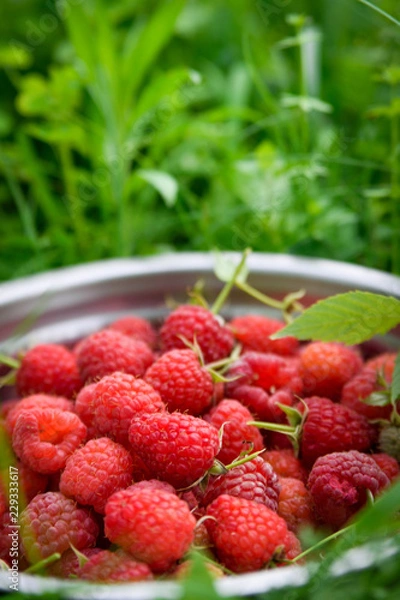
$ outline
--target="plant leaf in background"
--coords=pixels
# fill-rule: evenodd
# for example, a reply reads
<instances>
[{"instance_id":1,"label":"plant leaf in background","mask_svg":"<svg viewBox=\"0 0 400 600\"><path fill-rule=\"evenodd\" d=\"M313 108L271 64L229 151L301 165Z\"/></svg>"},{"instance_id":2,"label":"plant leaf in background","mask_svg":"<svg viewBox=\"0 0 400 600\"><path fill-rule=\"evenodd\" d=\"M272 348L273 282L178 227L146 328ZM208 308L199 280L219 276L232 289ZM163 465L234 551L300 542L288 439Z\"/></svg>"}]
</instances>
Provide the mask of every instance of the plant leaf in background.
<instances>
[{"instance_id":1,"label":"plant leaf in background","mask_svg":"<svg viewBox=\"0 0 400 600\"><path fill-rule=\"evenodd\" d=\"M147 169L141 169L137 171L137 175L156 189L160 194L168 207L172 207L176 202L178 191L178 183L176 179L168 173L160 171Z\"/></svg>"},{"instance_id":2,"label":"plant leaf in background","mask_svg":"<svg viewBox=\"0 0 400 600\"><path fill-rule=\"evenodd\" d=\"M306 310L291 323L271 337L275 339L290 335L302 340L336 341L351 345L364 342L379 334L385 334L400 323L400 301L393 297L367 292L353 291L337 295L318 301Z\"/></svg>"}]
</instances>

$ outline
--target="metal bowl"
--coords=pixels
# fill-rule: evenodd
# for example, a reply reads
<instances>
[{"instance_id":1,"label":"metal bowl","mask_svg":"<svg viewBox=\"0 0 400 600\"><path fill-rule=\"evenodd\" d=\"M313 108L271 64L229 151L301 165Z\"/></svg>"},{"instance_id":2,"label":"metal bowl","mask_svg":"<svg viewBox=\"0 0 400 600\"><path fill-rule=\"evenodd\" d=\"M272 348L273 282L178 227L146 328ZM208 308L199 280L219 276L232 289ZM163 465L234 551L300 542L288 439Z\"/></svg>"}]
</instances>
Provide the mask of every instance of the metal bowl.
<instances>
[{"instance_id":1,"label":"metal bowl","mask_svg":"<svg viewBox=\"0 0 400 600\"><path fill-rule=\"evenodd\" d=\"M215 257L207 253L179 253L136 259L120 259L106 260L52 271L5 283L0 286L0 353L12 353L42 341L71 343L124 314L134 313L158 321L167 313L166 297L185 302L187 292L200 278L204 281L206 297L212 301L222 286L214 274ZM263 292L278 298L299 289L306 290L305 302L310 303L320 298L355 289L389 295L400 298L400 278L383 272L355 265L322 259L310 259L277 254L253 253L248 258L249 282ZM167 581L131 584L121 584L116 586L73 583L20 573L18 585L19 590L39 595L50 589L64 590L69 598L97 598L142 600L160 598L178 598L181 590L179 583ZM279 569L223 578L215 583L221 595L246 596L289 585L300 585L309 577L307 568L294 566ZM261 310L258 303L235 288L224 308L224 314L229 317L242 313ZM0 572L0 589L7 590L10 586L9 572ZM385 345L400 347L399 337L393 334L383 339ZM238 263L240 256L235 253L225 255ZM366 561L360 557L355 561L358 565Z\"/></svg>"}]
</instances>

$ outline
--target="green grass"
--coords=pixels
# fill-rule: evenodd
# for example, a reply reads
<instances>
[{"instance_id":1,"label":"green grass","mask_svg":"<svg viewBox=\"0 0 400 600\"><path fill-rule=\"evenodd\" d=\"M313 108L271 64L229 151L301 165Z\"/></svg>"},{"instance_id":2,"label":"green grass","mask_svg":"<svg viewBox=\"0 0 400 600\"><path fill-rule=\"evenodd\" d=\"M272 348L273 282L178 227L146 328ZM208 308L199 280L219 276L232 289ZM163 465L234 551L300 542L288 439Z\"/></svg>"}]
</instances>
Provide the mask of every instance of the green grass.
<instances>
[{"instance_id":1,"label":"green grass","mask_svg":"<svg viewBox=\"0 0 400 600\"><path fill-rule=\"evenodd\" d=\"M54 267L111 257L153 254L169 250L252 249L344 260L400 273L400 217L399 116L400 52L398 43L400 11L395 0L374 3L357 0L292 0L285 3L274 0L136 0L67 2L63 12L59 3L26 0L23 9L11 0L4 0L0 32L1 96L0 105L0 279L8 279Z\"/></svg>"}]
</instances>

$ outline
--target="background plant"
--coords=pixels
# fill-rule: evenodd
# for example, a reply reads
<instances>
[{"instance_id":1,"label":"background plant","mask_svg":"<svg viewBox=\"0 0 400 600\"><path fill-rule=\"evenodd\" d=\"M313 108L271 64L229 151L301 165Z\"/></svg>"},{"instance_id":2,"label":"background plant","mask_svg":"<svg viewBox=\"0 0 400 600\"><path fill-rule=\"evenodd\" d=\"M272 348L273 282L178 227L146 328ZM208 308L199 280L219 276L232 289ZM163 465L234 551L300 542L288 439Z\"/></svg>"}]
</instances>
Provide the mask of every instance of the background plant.
<instances>
[{"instance_id":1,"label":"background plant","mask_svg":"<svg viewBox=\"0 0 400 600\"><path fill-rule=\"evenodd\" d=\"M137 255L176 250L241 249L250 245L254 250L329 257L400 273L399 144L399 30L396 24L357 0L173 0L119 0L110 4L102 0L3 0L1 21L0 188L0 278L5 279L53 267L110 257ZM396 0L382 0L378 7L400 19Z\"/></svg>"}]
</instances>

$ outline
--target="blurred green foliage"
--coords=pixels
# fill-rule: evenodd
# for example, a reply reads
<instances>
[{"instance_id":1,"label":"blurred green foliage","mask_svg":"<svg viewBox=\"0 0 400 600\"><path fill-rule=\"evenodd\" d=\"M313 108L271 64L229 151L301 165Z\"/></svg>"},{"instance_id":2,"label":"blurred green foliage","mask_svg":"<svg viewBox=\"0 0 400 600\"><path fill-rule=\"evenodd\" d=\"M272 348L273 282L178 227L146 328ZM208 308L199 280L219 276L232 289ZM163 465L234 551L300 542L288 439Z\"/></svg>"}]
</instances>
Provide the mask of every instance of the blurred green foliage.
<instances>
[{"instance_id":1,"label":"blurred green foliage","mask_svg":"<svg viewBox=\"0 0 400 600\"><path fill-rule=\"evenodd\" d=\"M0 279L12 278L54 267L109 257L139 255L168 251L252 248L257 251L281 252L349 261L400 273L400 185L399 140L400 30L396 24L358 0L133 0L2 0L0 26ZM378 6L400 20L400 8L396 0L381 0Z\"/></svg>"}]
</instances>

